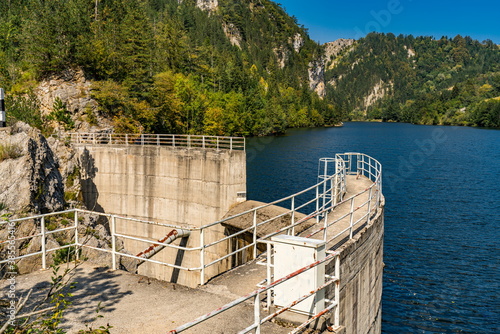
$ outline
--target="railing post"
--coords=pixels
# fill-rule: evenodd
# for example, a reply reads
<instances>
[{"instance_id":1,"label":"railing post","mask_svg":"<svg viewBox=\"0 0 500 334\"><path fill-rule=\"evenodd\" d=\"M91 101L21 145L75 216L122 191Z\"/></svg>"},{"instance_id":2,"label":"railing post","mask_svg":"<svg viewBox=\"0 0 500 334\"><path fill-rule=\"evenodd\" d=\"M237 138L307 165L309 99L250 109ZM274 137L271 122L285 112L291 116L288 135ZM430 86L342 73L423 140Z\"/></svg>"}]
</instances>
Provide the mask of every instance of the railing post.
<instances>
[{"instance_id":1,"label":"railing post","mask_svg":"<svg viewBox=\"0 0 500 334\"><path fill-rule=\"evenodd\" d=\"M109 143L111 146L112 142L112 135L113 134L109 133Z\"/></svg>"},{"instance_id":2,"label":"railing post","mask_svg":"<svg viewBox=\"0 0 500 334\"><path fill-rule=\"evenodd\" d=\"M260 317L260 293L258 293L255 295L254 304L254 324L256 325L255 332L256 334L260 334L261 330Z\"/></svg>"},{"instance_id":3,"label":"railing post","mask_svg":"<svg viewBox=\"0 0 500 334\"><path fill-rule=\"evenodd\" d=\"M141 145L144 146L144 134L141 134Z\"/></svg>"},{"instance_id":4,"label":"railing post","mask_svg":"<svg viewBox=\"0 0 500 334\"><path fill-rule=\"evenodd\" d=\"M354 206L354 198L355 197L351 198L350 213L350 239L352 239L353 235L353 224Z\"/></svg>"},{"instance_id":5,"label":"railing post","mask_svg":"<svg viewBox=\"0 0 500 334\"><path fill-rule=\"evenodd\" d=\"M187 137L187 147L190 148L191 148L191 137L189 134Z\"/></svg>"},{"instance_id":6,"label":"railing post","mask_svg":"<svg viewBox=\"0 0 500 334\"><path fill-rule=\"evenodd\" d=\"M335 283L335 301L337 304L335 308L334 319L334 325L337 329L340 325L340 257L338 254L335 258L335 276L337 280Z\"/></svg>"},{"instance_id":7,"label":"railing post","mask_svg":"<svg viewBox=\"0 0 500 334\"><path fill-rule=\"evenodd\" d=\"M338 189L340 185L338 179L338 174L336 173L334 177L334 187L333 194L334 198L333 205L336 206L338 202Z\"/></svg>"},{"instance_id":8,"label":"railing post","mask_svg":"<svg viewBox=\"0 0 500 334\"><path fill-rule=\"evenodd\" d=\"M316 185L316 216L316 223L319 223L320 219L319 208L319 187L320 186Z\"/></svg>"},{"instance_id":9,"label":"railing post","mask_svg":"<svg viewBox=\"0 0 500 334\"><path fill-rule=\"evenodd\" d=\"M202 148L205 149L205 136L202 136Z\"/></svg>"},{"instance_id":10,"label":"railing post","mask_svg":"<svg viewBox=\"0 0 500 334\"><path fill-rule=\"evenodd\" d=\"M267 256L266 267L267 285L270 285L272 282L272 270L271 272L272 265L271 261L272 257L272 248L271 244L267 241ZM266 309L269 310L271 306L272 290L268 288L267 292Z\"/></svg>"},{"instance_id":11,"label":"railing post","mask_svg":"<svg viewBox=\"0 0 500 334\"><path fill-rule=\"evenodd\" d=\"M295 224L294 226L295 220L295 195L291 200L291 222L292 226L291 235L295 236Z\"/></svg>"},{"instance_id":12,"label":"railing post","mask_svg":"<svg viewBox=\"0 0 500 334\"><path fill-rule=\"evenodd\" d=\"M216 142L217 150L219 150L219 137L217 137Z\"/></svg>"},{"instance_id":13,"label":"railing post","mask_svg":"<svg viewBox=\"0 0 500 334\"><path fill-rule=\"evenodd\" d=\"M47 269L46 264L46 245L45 226L45 216L42 216L41 219L41 238L42 258L42 269Z\"/></svg>"},{"instance_id":14,"label":"railing post","mask_svg":"<svg viewBox=\"0 0 500 334\"><path fill-rule=\"evenodd\" d=\"M205 258L204 247L205 249L204 240L204 230L203 227L200 231L200 265L201 269L200 278L200 285L204 285L205 281Z\"/></svg>"},{"instance_id":15,"label":"railing post","mask_svg":"<svg viewBox=\"0 0 500 334\"><path fill-rule=\"evenodd\" d=\"M370 187L368 200L367 219L367 224L371 223L370 222L371 211L372 195L373 186L371 187Z\"/></svg>"},{"instance_id":16,"label":"railing post","mask_svg":"<svg viewBox=\"0 0 500 334\"><path fill-rule=\"evenodd\" d=\"M112 270L116 270L116 239L115 235L116 231L116 225L115 216L111 216L111 231L112 251Z\"/></svg>"},{"instance_id":17,"label":"railing post","mask_svg":"<svg viewBox=\"0 0 500 334\"><path fill-rule=\"evenodd\" d=\"M74 217L75 235L75 240L76 252L75 256L77 261L79 260L79 244L78 225L78 211L75 210L74 213Z\"/></svg>"},{"instance_id":18,"label":"railing post","mask_svg":"<svg viewBox=\"0 0 500 334\"><path fill-rule=\"evenodd\" d=\"M254 210L253 217L253 243L254 247L253 252L253 258L255 259L257 256L257 210Z\"/></svg>"},{"instance_id":19,"label":"railing post","mask_svg":"<svg viewBox=\"0 0 500 334\"><path fill-rule=\"evenodd\" d=\"M176 146L175 143L175 135L172 135L172 146L175 147Z\"/></svg>"},{"instance_id":20,"label":"railing post","mask_svg":"<svg viewBox=\"0 0 500 334\"><path fill-rule=\"evenodd\" d=\"M128 139L128 134L125 134L125 140L127 146L129 144Z\"/></svg>"},{"instance_id":21,"label":"railing post","mask_svg":"<svg viewBox=\"0 0 500 334\"><path fill-rule=\"evenodd\" d=\"M324 241L326 242L327 238L328 219L328 211L325 211L324 221L324 225L323 240Z\"/></svg>"},{"instance_id":22,"label":"railing post","mask_svg":"<svg viewBox=\"0 0 500 334\"><path fill-rule=\"evenodd\" d=\"M233 148L233 139L234 138L230 137L230 150L234 149Z\"/></svg>"},{"instance_id":23,"label":"railing post","mask_svg":"<svg viewBox=\"0 0 500 334\"><path fill-rule=\"evenodd\" d=\"M160 136L161 135L157 134L157 146L160 146Z\"/></svg>"}]
</instances>

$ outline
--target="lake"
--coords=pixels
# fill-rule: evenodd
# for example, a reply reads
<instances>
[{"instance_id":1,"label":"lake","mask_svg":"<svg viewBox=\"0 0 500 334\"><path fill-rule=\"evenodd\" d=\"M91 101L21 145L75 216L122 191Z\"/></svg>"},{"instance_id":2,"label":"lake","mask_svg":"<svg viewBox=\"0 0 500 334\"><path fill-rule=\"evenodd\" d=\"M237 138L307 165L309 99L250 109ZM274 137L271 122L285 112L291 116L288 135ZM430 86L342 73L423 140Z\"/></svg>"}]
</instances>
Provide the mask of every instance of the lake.
<instances>
[{"instance_id":1,"label":"lake","mask_svg":"<svg viewBox=\"0 0 500 334\"><path fill-rule=\"evenodd\" d=\"M317 179L319 157L334 157L335 153L352 152L366 153L383 164L383 193L386 199L384 254L383 308L382 323L384 333L500 333L500 131L462 127L426 126L397 123L348 122L342 127L289 130L286 136L251 138L247 141L247 195L249 199L267 202L292 194L315 183Z\"/></svg>"}]
</instances>

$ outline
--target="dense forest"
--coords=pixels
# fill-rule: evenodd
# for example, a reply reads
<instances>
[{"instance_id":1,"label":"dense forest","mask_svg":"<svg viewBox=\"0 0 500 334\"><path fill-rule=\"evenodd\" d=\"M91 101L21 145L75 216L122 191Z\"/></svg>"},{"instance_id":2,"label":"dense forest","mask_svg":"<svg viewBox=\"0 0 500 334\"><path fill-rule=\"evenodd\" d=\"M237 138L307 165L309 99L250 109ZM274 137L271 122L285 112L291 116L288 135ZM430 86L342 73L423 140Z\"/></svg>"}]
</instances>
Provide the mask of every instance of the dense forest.
<instances>
[{"instance_id":1,"label":"dense forest","mask_svg":"<svg viewBox=\"0 0 500 334\"><path fill-rule=\"evenodd\" d=\"M99 104L99 113L113 120L115 132L190 133L216 135L262 135L284 132L287 127L315 126L338 122L340 118L331 105L309 89L308 67L312 60L322 57L322 48L309 38L306 31L278 5L268 0L247 1L243 0L196 1L192 0L8 0L0 2L0 86L7 90L9 98L6 102L10 111L9 116L40 126L46 120L37 110L37 100L32 91L38 82L71 68L82 69L86 78L92 80L92 96ZM54 106L56 112L52 117L62 121L70 119L64 115L64 105ZM208 6L216 4L215 8L203 8L199 4ZM229 38L232 34L234 38L233 44Z\"/></svg>"},{"instance_id":2,"label":"dense forest","mask_svg":"<svg viewBox=\"0 0 500 334\"><path fill-rule=\"evenodd\" d=\"M328 86L328 96L347 117L353 119L381 119L385 121L409 122L419 124L469 125L488 127L500 127L500 48L489 40L481 43L468 37L458 35L453 38L444 37L437 40L430 37L396 36L392 34L371 33L335 58L329 60L331 64L326 72L326 80L332 84ZM378 99L373 97L378 93ZM371 94L373 99L367 98Z\"/></svg>"},{"instance_id":3,"label":"dense forest","mask_svg":"<svg viewBox=\"0 0 500 334\"><path fill-rule=\"evenodd\" d=\"M326 96L321 97L310 88L310 65L322 66L326 50L308 37L307 30L277 4L268 0L30 0L5 0L0 2L0 86L6 90L9 121L21 120L42 129L47 121L58 121L68 130L74 130L74 115L69 115L62 100L55 100L51 115L41 113L35 88L44 80L63 75L68 69L81 70L92 83L91 96L98 103L98 110L88 110L88 122L95 121L96 115L111 120L115 132L185 133L215 135L263 135L283 133L287 128L332 125L347 119L377 119L424 124L451 124L500 127L500 48L490 41L479 42L467 37L441 38L402 36L373 33L357 41L338 55L326 59Z\"/></svg>"}]
</instances>

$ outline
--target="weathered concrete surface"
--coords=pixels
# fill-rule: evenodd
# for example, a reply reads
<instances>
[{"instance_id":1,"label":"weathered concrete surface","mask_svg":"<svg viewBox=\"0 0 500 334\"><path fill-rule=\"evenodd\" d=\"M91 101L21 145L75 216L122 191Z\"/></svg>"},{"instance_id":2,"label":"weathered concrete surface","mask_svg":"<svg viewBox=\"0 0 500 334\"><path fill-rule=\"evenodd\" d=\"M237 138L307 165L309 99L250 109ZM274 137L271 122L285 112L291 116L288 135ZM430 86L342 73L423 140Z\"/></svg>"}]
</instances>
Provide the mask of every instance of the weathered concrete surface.
<instances>
[{"instance_id":1,"label":"weathered concrete surface","mask_svg":"<svg viewBox=\"0 0 500 334\"><path fill-rule=\"evenodd\" d=\"M340 252L340 261L341 265L340 272L341 281L340 292L340 324L344 326L342 333L349 334L370 334L381 333L382 280L383 274L384 206L384 199L382 195L381 200L381 206L368 223L363 219L358 227L359 231L350 239L335 249ZM370 186L371 182L364 178L353 180L355 176L348 176L348 198L350 194L359 193ZM328 237L332 236L349 226L350 216L341 221L328 233ZM350 201L336 208L334 215L329 220L342 216L350 210ZM354 207L358 207L367 200L369 193L368 191L355 200ZM362 208L353 215L355 222L367 213L367 208ZM329 245L338 245L341 239L349 236L348 231L333 241ZM327 298L333 298L334 293L333 288L326 291ZM326 267L326 272L333 272L333 263Z\"/></svg>"},{"instance_id":2,"label":"weathered concrete surface","mask_svg":"<svg viewBox=\"0 0 500 334\"><path fill-rule=\"evenodd\" d=\"M76 270L76 274L72 280L78 282L73 292L72 304L65 313L65 320L61 326L70 333L76 333L87 326L95 329L108 324L112 326L111 333L122 334L134 333L147 334L165 333L229 302L240 295L231 293L224 287L208 285L195 289L128 273L120 270L114 271L104 267L96 267L84 262ZM253 306L250 300L185 332L186 333L235 333L253 323ZM50 282L51 270L46 270L16 277L16 294L25 296L29 289L34 288L33 300L42 296ZM268 323L263 326L263 333L288 333L291 328L285 328L273 323ZM253 281L247 281L245 276L235 276L228 278L246 288L255 288ZM8 288L6 279L0 282L0 299L4 299ZM96 311L100 302L100 314L103 318L98 318Z\"/></svg>"},{"instance_id":3,"label":"weathered concrete surface","mask_svg":"<svg viewBox=\"0 0 500 334\"><path fill-rule=\"evenodd\" d=\"M184 148L176 148L163 146L119 145L95 145L87 146L76 146L80 154L82 193L88 208L92 210L147 220L184 226L197 227L219 220L237 201L237 192L246 192L246 157L244 151ZM148 276L169 281L173 281L193 287L200 283L200 273L174 270L168 267L146 262L139 267L139 273ZM156 241L167 235L172 228L122 221L117 221L117 232ZM196 268L201 266L199 251L186 252L173 250L165 250L154 256L155 260L172 263L189 268ZM227 253L230 246L227 241L207 250L204 263L208 263ZM126 252L135 255L146 249L151 244L130 240L124 240ZM205 243L213 242L224 237L225 227L215 226L205 232ZM188 247L200 247L199 233L192 233L187 240L178 240L173 244ZM207 269L205 277L210 278L229 268L229 259Z\"/></svg>"}]
</instances>

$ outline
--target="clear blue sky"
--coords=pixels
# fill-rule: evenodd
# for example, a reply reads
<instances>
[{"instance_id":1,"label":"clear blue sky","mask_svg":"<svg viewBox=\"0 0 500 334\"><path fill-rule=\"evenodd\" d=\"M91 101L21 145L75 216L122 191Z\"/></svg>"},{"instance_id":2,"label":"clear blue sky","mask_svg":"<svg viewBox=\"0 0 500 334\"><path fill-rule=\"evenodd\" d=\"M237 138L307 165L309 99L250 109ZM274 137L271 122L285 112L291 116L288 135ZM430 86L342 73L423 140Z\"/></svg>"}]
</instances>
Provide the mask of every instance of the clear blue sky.
<instances>
[{"instance_id":1,"label":"clear blue sky","mask_svg":"<svg viewBox=\"0 0 500 334\"><path fill-rule=\"evenodd\" d=\"M419 36L433 36L437 38L444 36L453 37L459 34L463 36L469 36L480 41L490 39L497 44L500 44L500 0L454 0L353 0L275 0L286 9L288 14L296 17L299 23L307 28L312 39L321 43L332 41L339 38L360 38L372 31Z\"/></svg>"}]
</instances>

